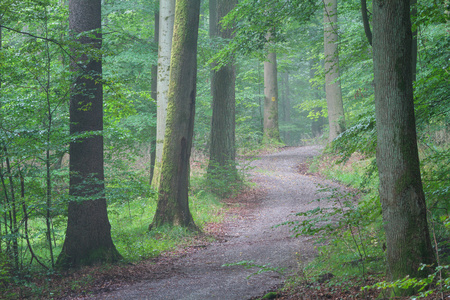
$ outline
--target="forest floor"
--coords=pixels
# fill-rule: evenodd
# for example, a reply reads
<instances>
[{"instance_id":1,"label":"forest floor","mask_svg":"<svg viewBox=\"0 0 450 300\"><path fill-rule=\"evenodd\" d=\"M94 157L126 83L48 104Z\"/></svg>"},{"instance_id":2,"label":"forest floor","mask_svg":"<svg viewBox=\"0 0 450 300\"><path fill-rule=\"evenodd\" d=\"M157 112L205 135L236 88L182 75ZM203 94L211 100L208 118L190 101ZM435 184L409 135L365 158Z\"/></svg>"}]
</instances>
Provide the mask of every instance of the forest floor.
<instances>
[{"instance_id":1,"label":"forest floor","mask_svg":"<svg viewBox=\"0 0 450 300\"><path fill-rule=\"evenodd\" d=\"M284 222L298 218L294 214L312 209L317 205L311 202L317 198L318 184L336 186L337 184L313 174L307 174L307 163L321 153L321 146L306 146L304 147L288 147L281 149L275 153L260 155L250 162L249 180L255 183L256 187L232 199L224 200L230 209L223 223L207 226L205 230L205 238L200 237L193 245L164 254L157 258L126 266L113 266L107 270L99 267L98 271L92 268L74 273L71 283L79 283L82 290L74 288L63 299L224 299L257 299L273 291L271 299L354 299L360 292L358 286L352 291L343 291L317 283L314 288L298 286L283 292L278 291L288 277L301 274L304 266L316 256L314 241L311 237L294 237L288 226L275 226ZM223 266L239 262L261 266L265 272L256 273L262 269L257 267L248 268L244 265ZM357 298L373 299L374 295L366 295ZM84 284L83 280L88 275L90 284ZM207 238L208 234L215 236L215 242Z\"/></svg>"}]
</instances>

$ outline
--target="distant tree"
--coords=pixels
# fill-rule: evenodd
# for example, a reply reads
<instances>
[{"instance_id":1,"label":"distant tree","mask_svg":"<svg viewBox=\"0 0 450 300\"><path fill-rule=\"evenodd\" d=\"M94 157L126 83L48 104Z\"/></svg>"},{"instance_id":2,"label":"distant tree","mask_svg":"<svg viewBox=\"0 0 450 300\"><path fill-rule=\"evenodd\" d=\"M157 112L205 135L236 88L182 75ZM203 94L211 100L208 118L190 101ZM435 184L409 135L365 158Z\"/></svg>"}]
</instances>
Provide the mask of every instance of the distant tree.
<instances>
[{"instance_id":1,"label":"distant tree","mask_svg":"<svg viewBox=\"0 0 450 300\"><path fill-rule=\"evenodd\" d=\"M213 100L212 105L213 112L212 117L210 151L210 158L208 168L208 175L214 177L218 175L224 179L233 180L237 179L237 173L235 161L235 85L236 76L234 64L231 62L217 70L213 70L211 76L211 87ZM210 22L216 22L215 26L210 24L210 33L213 38L217 36L224 39L228 39L232 38L232 28L222 28L219 23L235 6L237 2L236 0L213 0L211 7L212 11Z\"/></svg>"},{"instance_id":2,"label":"distant tree","mask_svg":"<svg viewBox=\"0 0 450 300\"><path fill-rule=\"evenodd\" d=\"M276 53L272 48L267 55L266 61L264 63L264 94L265 98L264 105L264 127L263 138L264 142L269 143L281 143L279 128L278 115L278 97L277 68L277 64ZM270 44L271 34L268 34L268 44Z\"/></svg>"},{"instance_id":3,"label":"distant tree","mask_svg":"<svg viewBox=\"0 0 450 300\"><path fill-rule=\"evenodd\" d=\"M312 137L315 138L321 136L323 132L323 127L326 122L325 118L322 116L320 107L316 107L315 109L314 107L314 112L320 115L311 121L311 129ZM311 58L309 61L309 76L311 81L312 81L315 75L314 62ZM318 91L311 82L310 87L313 92L313 97L318 100L320 96Z\"/></svg>"},{"instance_id":4,"label":"distant tree","mask_svg":"<svg viewBox=\"0 0 450 300\"><path fill-rule=\"evenodd\" d=\"M282 77L283 88L284 94L282 106L283 110L283 120L285 124L290 124L291 122L291 108L292 110L290 98L291 97L290 92L290 86L289 84L290 80L289 71L287 70L283 72ZM284 134L284 139L283 139L286 144L290 144L291 140L291 134L290 130L286 130Z\"/></svg>"},{"instance_id":5,"label":"distant tree","mask_svg":"<svg viewBox=\"0 0 450 300\"><path fill-rule=\"evenodd\" d=\"M56 263L61 267L72 267L100 262L114 262L121 258L112 241L104 191L103 140L102 132L103 128L103 96L101 79L102 67L101 56L97 53L93 57L93 52L75 53L78 61L71 63L75 73L74 82L72 86L70 100L70 132L73 137L69 147L70 161L70 180L69 193L71 197L68 208L68 219L66 235L62 250ZM101 48L101 0L69 0L69 26L73 33L83 35L76 41L87 51Z\"/></svg>"},{"instance_id":6,"label":"distant tree","mask_svg":"<svg viewBox=\"0 0 450 300\"><path fill-rule=\"evenodd\" d=\"M167 113L169 82L170 71L171 53L173 33L175 9L175 0L160 0L159 27L158 52L157 87L157 117L156 148L154 172L152 183L152 186L157 187L159 186L160 175L163 152L163 146L165 134Z\"/></svg>"},{"instance_id":7,"label":"distant tree","mask_svg":"<svg viewBox=\"0 0 450 300\"><path fill-rule=\"evenodd\" d=\"M188 195L190 168L189 162L191 151L195 111L197 68L197 46L199 19L200 0L177 0L176 4L173 43L170 70L169 101L167 109L167 121L164 141L163 156L159 186L159 192L157 209L152 223L148 229L165 225L174 226L182 226L193 230L197 229L189 209Z\"/></svg>"},{"instance_id":8,"label":"distant tree","mask_svg":"<svg viewBox=\"0 0 450 300\"><path fill-rule=\"evenodd\" d=\"M408 275L412 277L427 275L418 270L421 263L430 264L435 262L433 250L431 246L427 220L427 212L420 171L417 145L412 82L413 77L411 64L412 56L412 37L410 15L410 0L394 0L390 1L374 0L373 5L373 50L376 116L376 124L378 137L377 146L377 160L380 184L379 188L386 239L387 272L389 279L396 280Z\"/></svg>"},{"instance_id":9,"label":"distant tree","mask_svg":"<svg viewBox=\"0 0 450 300\"><path fill-rule=\"evenodd\" d=\"M329 129L329 142L334 139L345 130L345 119L340 81L339 80L339 65L338 42L337 8L337 0L324 0L324 50L325 86L328 111Z\"/></svg>"}]
</instances>

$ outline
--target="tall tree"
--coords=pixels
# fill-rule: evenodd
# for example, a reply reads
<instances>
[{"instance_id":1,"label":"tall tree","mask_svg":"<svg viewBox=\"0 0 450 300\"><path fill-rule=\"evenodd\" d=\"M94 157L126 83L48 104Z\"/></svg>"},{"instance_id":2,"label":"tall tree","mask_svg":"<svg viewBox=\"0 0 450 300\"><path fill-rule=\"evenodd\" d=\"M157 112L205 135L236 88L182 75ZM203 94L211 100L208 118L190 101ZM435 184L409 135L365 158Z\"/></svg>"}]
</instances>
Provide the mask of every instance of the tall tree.
<instances>
[{"instance_id":1,"label":"tall tree","mask_svg":"<svg viewBox=\"0 0 450 300\"><path fill-rule=\"evenodd\" d=\"M339 66L338 43L337 7L337 0L324 0L324 52L325 84L329 124L329 142L334 139L345 130L345 119L341 89L339 78Z\"/></svg>"},{"instance_id":2,"label":"tall tree","mask_svg":"<svg viewBox=\"0 0 450 300\"><path fill-rule=\"evenodd\" d=\"M153 179L156 159L156 133L157 131L156 126L152 126L150 134L152 141L150 147L150 164L149 181L151 185ZM157 89L158 63L152 65L151 76L151 96L154 101L158 101L157 93ZM155 19L154 28L154 43L158 49L159 48L158 43L159 45L159 11L154 12L154 21Z\"/></svg>"},{"instance_id":3,"label":"tall tree","mask_svg":"<svg viewBox=\"0 0 450 300\"><path fill-rule=\"evenodd\" d=\"M77 61L72 63L75 75L70 98L70 133L74 138L69 145L70 163L70 180L69 193L71 197L68 208L68 219L66 235L62 250L56 263L62 267L70 267L90 264L98 262L109 262L116 261L121 258L111 239L110 225L107 214L107 208L104 190L103 146L103 95L101 79L102 71L101 57L98 52L101 47L101 0L69 0L69 26L75 35L82 35L77 40L83 50L83 53L76 52Z\"/></svg>"},{"instance_id":4,"label":"tall tree","mask_svg":"<svg viewBox=\"0 0 450 300\"><path fill-rule=\"evenodd\" d=\"M410 0L394 0L390 1L374 0L373 5L373 51L376 113L376 123L378 136L377 157L380 185L379 189L382 208L387 248L386 252L388 276L392 279L398 279L408 275L412 277L424 275L418 269L421 263L430 264L434 262L434 256L429 236L425 198L422 186L418 155L414 109L411 62L412 58L412 37L410 15Z\"/></svg>"},{"instance_id":5,"label":"tall tree","mask_svg":"<svg viewBox=\"0 0 450 300\"><path fill-rule=\"evenodd\" d=\"M208 175L214 177L218 175L227 180L236 180L237 174L235 160L235 83L236 77L234 64L232 62L226 65L222 66L218 70L212 71L211 82L212 97L213 97L212 107L213 111L212 116L210 154L210 158L208 168ZM235 6L238 2L235 0L212 0L211 3L215 2L216 12L212 12L212 16L216 16L215 20L211 17L210 21L216 21L216 25L210 25L210 30L212 34L224 39L228 39L232 38L232 28L222 28L219 23Z\"/></svg>"},{"instance_id":6,"label":"tall tree","mask_svg":"<svg viewBox=\"0 0 450 300\"><path fill-rule=\"evenodd\" d=\"M267 55L266 61L264 63L264 93L265 97L264 106L264 127L263 138L265 143L281 143L280 136L278 120L278 94L277 71L277 66L276 53L272 48ZM268 44L270 44L271 34L268 34Z\"/></svg>"},{"instance_id":7,"label":"tall tree","mask_svg":"<svg viewBox=\"0 0 450 300\"><path fill-rule=\"evenodd\" d=\"M158 52L157 99L157 121L156 146L155 163L152 184L154 187L158 187L159 183L163 153L163 146L165 134L167 113L169 83L171 55L174 22L175 10L175 0L160 0L159 27Z\"/></svg>"},{"instance_id":8,"label":"tall tree","mask_svg":"<svg viewBox=\"0 0 450 300\"><path fill-rule=\"evenodd\" d=\"M200 0L177 0L176 4L173 43L170 70L169 99L167 110L167 125L164 143L163 156L157 209L150 228L166 225L173 226L182 226L193 230L197 229L189 209L188 195L190 168L189 162L191 151L194 124L197 69L197 46L199 19Z\"/></svg>"}]
</instances>

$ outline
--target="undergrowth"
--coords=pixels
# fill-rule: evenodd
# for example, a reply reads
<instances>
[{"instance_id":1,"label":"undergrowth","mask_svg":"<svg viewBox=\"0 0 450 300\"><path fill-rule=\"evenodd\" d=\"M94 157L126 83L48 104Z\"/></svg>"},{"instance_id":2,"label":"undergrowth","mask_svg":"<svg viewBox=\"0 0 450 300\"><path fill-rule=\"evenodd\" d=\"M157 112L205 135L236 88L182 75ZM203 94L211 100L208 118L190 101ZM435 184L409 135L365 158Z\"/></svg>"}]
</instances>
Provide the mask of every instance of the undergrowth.
<instances>
[{"instance_id":1,"label":"undergrowth","mask_svg":"<svg viewBox=\"0 0 450 300\"><path fill-rule=\"evenodd\" d=\"M345 185L347 188L320 187L315 209L297 213L299 220L287 223L296 235L311 235L317 238L318 256L310 263L299 267L298 274L292 277L286 286L289 290L292 286L300 285L312 287L325 286L348 290L357 286L363 287L362 296L370 289L377 290L383 298L389 290L413 288L418 293L412 298L442 298L444 294L450 290L450 280L447 271L450 267L449 250L450 237L449 232L450 223L448 202L446 198L449 190L446 182L448 175L448 165L442 166L442 159L448 159L447 151L426 147L421 151L424 188L427 197L428 217L432 241L438 260L438 266L421 266L429 269L430 276L424 279L406 278L392 282L386 281L385 274L386 263L384 254L385 242L380 203L378 193L378 176L375 160L372 155L365 156L357 153L340 156L326 154L312 161L309 172L318 173L327 178Z\"/></svg>"},{"instance_id":2,"label":"undergrowth","mask_svg":"<svg viewBox=\"0 0 450 300\"><path fill-rule=\"evenodd\" d=\"M137 172L122 176L118 175L107 183L108 214L111 227L111 233L113 241L123 260L119 265L125 266L137 264L141 261L157 257L166 252L177 251L184 248L214 239L206 235L199 235L179 227L163 227L149 231L148 227L156 210L157 204L157 193L149 187L144 174ZM34 260L29 257L25 248L21 252L25 255L20 258L21 264L21 270L14 270L11 263L7 257L0 257L0 298L11 299L27 297L42 299L60 295L68 291L79 292L89 288L95 281L95 276L84 270L74 271L89 273L81 279L74 275L73 279L69 276L52 269L44 269ZM226 210L216 190L211 189L204 177L204 169L194 164L190 181L189 200L190 209L196 225L202 230L211 223L219 223L223 221ZM48 254L45 232L45 219L34 218L29 220L30 229L29 233L35 255L47 262ZM65 227L67 223L67 216L63 213L53 217L53 238L55 253L59 253L64 241ZM108 265L90 267L93 274L108 272ZM245 181L241 181L232 187L234 195L245 185ZM58 285L52 284L55 280L62 283ZM218 182L217 188L226 186ZM22 242L19 247L26 247ZM242 175L245 169L239 171Z\"/></svg>"},{"instance_id":3,"label":"undergrowth","mask_svg":"<svg viewBox=\"0 0 450 300\"><path fill-rule=\"evenodd\" d=\"M296 280L303 282L329 281L329 285L337 285L343 287L351 287L357 284L363 284L368 280L383 274L384 258L383 251L384 237L381 233L381 212L378 203L372 199L369 193L363 194L355 190L345 190L335 187L323 186L318 189L318 197L316 201L316 208L303 212L296 213L298 220L284 223L284 225L289 225L296 236L314 236L317 244L318 255L312 262L301 268Z\"/></svg>"}]
</instances>

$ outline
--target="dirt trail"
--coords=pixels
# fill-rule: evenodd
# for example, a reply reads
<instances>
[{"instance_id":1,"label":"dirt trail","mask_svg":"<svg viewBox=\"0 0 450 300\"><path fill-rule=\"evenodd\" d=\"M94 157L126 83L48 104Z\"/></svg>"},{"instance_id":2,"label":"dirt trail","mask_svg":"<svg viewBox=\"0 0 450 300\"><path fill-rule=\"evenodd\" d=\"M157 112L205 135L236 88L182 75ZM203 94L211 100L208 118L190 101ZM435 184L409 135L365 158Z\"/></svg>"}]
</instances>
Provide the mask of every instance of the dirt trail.
<instances>
[{"instance_id":1,"label":"dirt trail","mask_svg":"<svg viewBox=\"0 0 450 300\"><path fill-rule=\"evenodd\" d=\"M255 168L251 171L251 180L265 191L252 207L242 218L236 217L229 220L226 226L226 235L224 241L212 243L204 249L180 258L169 264L161 275L153 279L140 282L109 293L96 295L95 299L190 299L194 300L207 299L248 299L262 294L277 285L283 283L284 277L273 271L246 278L258 269L246 269L242 266L222 267L223 264L252 260L257 264L262 265L270 263L272 267L286 268L286 275L296 271L299 261L304 262L310 260L314 255L314 248L311 240L302 237L294 239L286 226L271 228L293 217L291 213L303 211L313 208L314 204L310 204L311 200L316 199L316 184L323 180L299 174L297 169L298 165L319 154L322 149L317 146L285 148L277 153L262 156L250 164Z\"/></svg>"}]
</instances>

